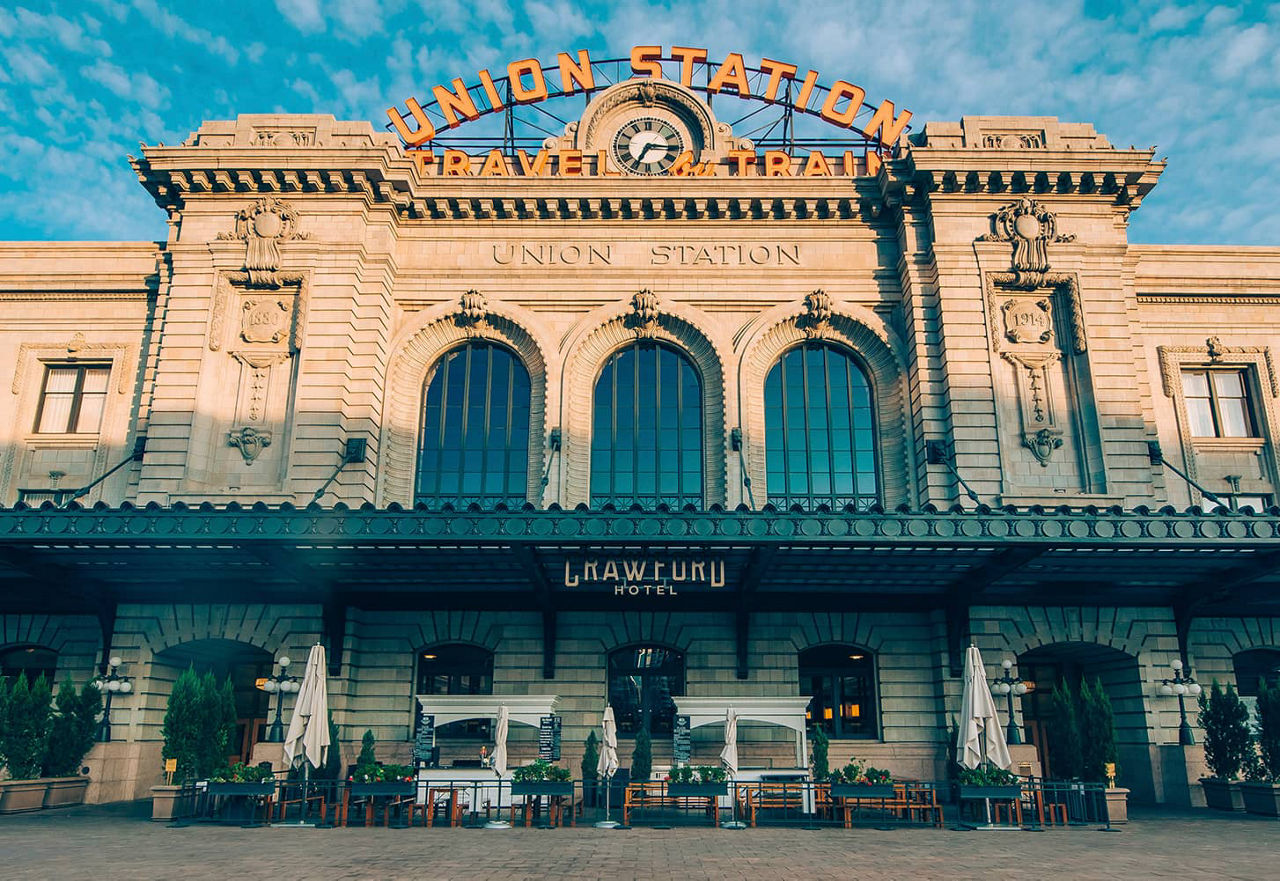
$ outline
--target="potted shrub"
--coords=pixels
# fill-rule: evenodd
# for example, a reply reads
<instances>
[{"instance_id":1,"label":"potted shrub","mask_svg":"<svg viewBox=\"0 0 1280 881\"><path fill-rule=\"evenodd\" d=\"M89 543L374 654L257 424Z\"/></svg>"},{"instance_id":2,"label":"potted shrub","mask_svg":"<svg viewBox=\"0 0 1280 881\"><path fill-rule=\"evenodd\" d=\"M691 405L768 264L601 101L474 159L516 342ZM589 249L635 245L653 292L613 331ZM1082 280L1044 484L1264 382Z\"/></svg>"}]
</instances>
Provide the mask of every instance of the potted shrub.
<instances>
[{"instance_id":1,"label":"potted shrub","mask_svg":"<svg viewBox=\"0 0 1280 881\"><path fill-rule=\"evenodd\" d=\"M1016 799L1021 797L1021 785L1019 779L1013 772L992 766L981 765L972 769L961 766L958 773L959 799Z\"/></svg>"},{"instance_id":2,"label":"potted shrub","mask_svg":"<svg viewBox=\"0 0 1280 881\"><path fill-rule=\"evenodd\" d=\"M831 796L841 798L874 799L889 799L894 797L895 791L890 772L863 765L856 760L852 760L842 769L833 773L831 788Z\"/></svg>"},{"instance_id":3,"label":"potted shrub","mask_svg":"<svg viewBox=\"0 0 1280 881\"><path fill-rule=\"evenodd\" d=\"M1081 681L1079 718L1083 751L1082 762L1084 780L1112 782L1118 767L1118 758L1113 707L1100 679L1096 678L1091 688L1087 681ZM1109 822L1114 823L1127 823L1127 798L1130 790L1109 785L1105 792Z\"/></svg>"},{"instance_id":4,"label":"potted shrub","mask_svg":"<svg viewBox=\"0 0 1280 881\"><path fill-rule=\"evenodd\" d=\"M102 706L100 690L94 682L86 683L78 694L71 680L67 678L59 688L55 708L51 722L43 772L49 781L44 803L45 808L82 804L90 779L80 774L81 762L93 746L97 725L97 718Z\"/></svg>"},{"instance_id":5,"label":"potted shrub","mask_svg":"<svg viewBox=\"0 0 1280 881\"><path fill-rule=\"evenodd\" d=\"M727 773L723 768L708 766L683 766L673 769L667 780L667 794L674 797L709 798L727 795Z\"/></svg>"},{"instance_id":6,"label":"potted shrub","mask_svg":"<svg viewBox=\"0 0 1280 881\"><path fill-rule=\"evenodd\" d=\"M265 767L238 762L217 770L209 779L208 789L209 795L234 796L260 796L273 795L275 788L275 780L273 772L269 766Z\"/></svg>"},{"instance_id":7,"label":"potted shrub","mask_svg":"<svg viewBox=\"0 0 1280 881\"><path fill-rule=\"evenodd\" d=\"M600 754L596 732L592 729L584 742L584 752L580 765L583 784L583 801L585 806L595 806L598 802L598 767Z\"/></svg>"},{"instance_id":8,"label":"potted shrub","mask_svg":"<svg viewBox=\"0 0 1280 881\"><path fill-rule=\"evenodd\" d=\"M1260 682L1256 710L1259 732L1257 738L1261 760L1252 766L1256 771L1250 780L1241 785L1241 794L1247 812L1280 818L1280 678L1269 684L1265 679Z\"/></svg>"},{"instance_id":9,"label":"potted shrub","mask_svg":"<svg viewBox=\"0 0 1280 881\"><path fill-rule=\"evenodd\" d=\"M347 778L351 797L393 796L402 797L416 795L417 785L413 769L409 766L395 765L384 765L377 763L375 755L375 738L371 731L367 730L362 739L362 745L353 774Z\"/></svg>"},{"instance_id":10,"label":"potted shrub","mask_svg":"<svg viewBox=\"0 0 1280 881\"><path fill-rule=\"evenodd\" d=\"M559 767L543 759L538 759L528 765L513 769L511 777L512 781L512 796L572 797L573 793L573 785L569 769Z\"/></svg>"},{"instance_id":11,"label":"potted shrub","mask_svg":"<svg viewBox=\"0 0 1280 881\"><path fill-rule=\"evenodd\" d=\"M184 783L208 779L227 763L228 746L234 733L236 721L232 683L228 677L221 686L211 673L200 676L191 667L179 676L172 687L162 728L163 745L162 758L174 761L172 784L152 787L153 820L172 820L179 808L177 802Z\"/></svg>"},{"instance_id":12,"label":"potted shrub","mask_svg":"<svg viewBox=\"0 0 1280 881\"><path fill-rule=\"evenodd\" d=\"M0 813L13 813L42 809L49 781L40 776L48 745L51 694L49 686L43 674L29 684L24 672L7 690L3 704L4 713L0 723L0 752L11 779L0 783Z\"/></svg>"},{"instance_id":13,"label":"potted shrub","mask_svg":"<svg viewBox=\"0 0 1280 881\"><path fill-rule=\"evenodd\" d=\"M630 769L630 782L635 783L643 783L649 781L652 774L652 763L651 738L646 728L642 727L636 734Z\"/></svg>"},{"instance_id":14,"label":"potted shrub","mask_svg":"<svg viewBox=\"0 0 1280 881\"><path fill-rule=\"evenodd\" d=\"M1200 779L1208 807L1221 810L1243 811L1244 807L1238 781L1242 771L1248 768L1254 757L1253 737L1248 724L1248 711L1231 684L1224 691L1215 678L1208 696L1202 693L1199 698L1199 722L1204 732L1205 758L1213 777Z\"/></svg>"}]
</instances>

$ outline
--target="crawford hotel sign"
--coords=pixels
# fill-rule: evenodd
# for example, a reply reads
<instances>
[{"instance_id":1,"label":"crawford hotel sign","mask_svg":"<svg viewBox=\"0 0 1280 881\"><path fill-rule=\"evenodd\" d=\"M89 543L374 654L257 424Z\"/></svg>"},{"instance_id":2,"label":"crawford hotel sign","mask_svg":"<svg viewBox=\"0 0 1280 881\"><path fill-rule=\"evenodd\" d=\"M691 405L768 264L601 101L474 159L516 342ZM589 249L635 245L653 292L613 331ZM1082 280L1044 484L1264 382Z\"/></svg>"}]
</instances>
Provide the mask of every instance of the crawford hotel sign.
<instances>
[{"instance_id":1,"label":"crawford hotel sign","mask_svg":"<svg viewBox=\"0 0 1280 881\"><path fill-rule=\"evenodd\" d=\"M571 177L594 176L851 177L878 172L883 156L902 136L912 115L889 100L867 104L865 89L843 78L824 86L818 71L764 57L752 68L741 53L729 53L721 60L710 60L706 48L643 45L634 47L627 58L593 61L587 50L560 53L547 65L532 57L511 62L503 73L482 69L469 81L460 78L432 87L427 98L410 97L386 113L423 174L480 177ZM580 121L568 122L545 109L534 119L521 119L516 110L574 94L591 100ZM762 105L729 125L711 116L711 100L719 94ZM464 124L503 113L502 135L468 138L454 132ZM819 140L796 136L796 126L804 117L818 120L840 132ZM733 136L734 125L751 124L746 136ZM563 134L549 128L562 123Z\"/></svg>"}]
</instances>

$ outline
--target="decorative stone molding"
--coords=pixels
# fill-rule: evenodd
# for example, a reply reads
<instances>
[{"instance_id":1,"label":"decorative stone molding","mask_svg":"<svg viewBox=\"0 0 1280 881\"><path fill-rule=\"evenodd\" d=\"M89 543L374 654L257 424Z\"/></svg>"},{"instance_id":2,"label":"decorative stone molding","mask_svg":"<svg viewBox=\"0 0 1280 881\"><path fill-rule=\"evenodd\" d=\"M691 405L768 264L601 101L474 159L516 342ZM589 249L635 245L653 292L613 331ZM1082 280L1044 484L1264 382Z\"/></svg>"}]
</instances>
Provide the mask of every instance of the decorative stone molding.
<instances>
[{"instance_id":1,"label":"decorative stone molding","mask_svg":"<svg viewBox=\"0 0 1280 881\"><path fill-rule=\"evenodd\" d=\"M806 295L804 301L804 313L797 318L797 324L805 334L807 339L820 340L826 337L830 328L830 321L833 314L830 296L821 289L817 289Z\"/></svg>"},{"instance_id":2,"label":"decorative stone molding","mask_svg":"<svg viewBox=\"0 0 1280 881\"><path fill-rule=\"evenodd\" d=\"M1002 290L1023 291L1037 291L1049 287L1052 296L1058 296L1065 300L1069 325L1071 351L1075 354L1083 354L1088 348L1078 279L1074 273L1047 273L1038 277L1037 284L1029 288L1022 287L1027 277L1011 272L992 272L985 275L985 282L991 351L998 354L1001 350L1001 339L1016 343L1009 335L1008 310L1012 309L1021 312L1025 307L1015 299L1003 303L999 301ZM1050 331L1050 338L1044 342L1052 341L1052 298L1041 298L1048 304L1047 313L1050 317L1046 329ZM1016 335L1022 337L1024 333L1020 331Z\"/></svg>"},{"instance_id":3,"label":"decorative stone molding","mask_svg":"<svg viewBox=\"0 0 1280 881\"><path fill-rule=\"evenodd\" d=\"M243 240L246 244L244 267L248 274L250 287L278 288L282 283L278 276L281 260L279 244L291 240L308 238L310 234L298 232L298 216L295 210L281 199L258 199L252 206L236 213L234 231L230 233L218 233L218 240Z\"/></svg>"},{"instance_id":4,"label":"decorative stone molding","mask_svg":"<svg viewBox=\"0 0 1280 881\"><path fill-rule=\"evenodd\" d=\"M506 312L506 307L486 304L484 321L462 328L457 322L458 306L449 306L423 316L423 325L405 333L394 346L386 381L382 428L378 452L378 481L377 504L384 506L394 503L412 505L416 474L417 449L425 381L430 371L444 354L471 340L487 340L512 349L530 375L530 438L528 464L527 498L539 499L545 452L544 434L547 399L547 372L544 347L524 323Z\"/></svg>"},{"instance_id":5,"label":"decorative stone molding","mask_svg":"<svg viewBox=\"0 0 1280 881\"><path fill-rule=\"evenodd\" d=\"M880 487L886 510L913 501L914 485L905 366L901 344L875 312L843 303L833 309L824 339L827 344L839 346L854 354L864 366L873 395L875 413ZM778 311L772 323L763 323L754 336L743 343L739 383L747 463L758 507L768 499L765 435L764 388L767 374L786 351L811 340L802 327L802 313Z\"/></svg>"},{"instance_id":6,"label":"decorative stone molding","mask_svg":"<svg viewBox=\"0 0 1280 881\"><path fill-rule=\"evenodd\" d=\"M268 341L277 343L284 341L287 334L287 349L296 352L301 348L301 338L306 314L308 291L305 274L278 272L275 276L278 287L297 287L297 292L291 297L275 301L282 304L285 311L279 338ZM224 334L227 313L237 295L237 288L251 288L251 278L248 272L220 272L215 285L208 334L208 348L212 351L220 351L225 343ZM247 342L258 342L246 336L246 324L249 318L249 308L241 308L242 325L238 335L241 340ZM243 303L265 304L270 311L272 301L247 297ZM288 299L292 299L292 311L289 310Z\"/></svg>"},{"instance_id":7,"label":"decorative stone molding","mask_svg":"<svg viewBox=\"0 0 1280 881\"><path fill-rule=\"evenodd\" d=\"M110 361L117 393L124 394L129 390L132 377L132 346L122 343L89 343L82 332L76 332L66 344L32 343L22 343L19 348L14 375L11 384L11 393L16 395L34 379L27 376L31 360L42 362L75 363L83 361Z\"/></svg>"},{"instance_id":8,"label":"decorative stone molding","mask_svg":"<svg viewBox=\"0 0 1280 881\"><path fill-rule=\"evenodd\" d=\"M646 316L645 334L638 334L634 326L638 294L629 302L601 315L602 323L565 346L569 353L565 367L564 434L563 453L566 471L562 502L571 505L589 501L592 404L595 383L606 360L616 351L639 337L672 344L689 357L701 378L703 394L704 505L725 504L727 435L726 430L724 359L714 342L698 325L695 311L663 303L650 325ZM650 303L646 297L644 304L647 316Z\"/></svg>"},{"instance_id":9,"label":"decorative stone molding","mask_svg":"<svg viewBox=\"0 0 1280 881\"><path fill-rule=\"evenodd\" d=\"M1057 234L1057 216L1045 205L1025 197L1000 208L992 217L994 232L979 237L978 241L996 241L1013 243L1011 268L1015 274L1014 286L1021 288L1043 287L1045 274L1050 270L1048 247L1049 242L1072 242L1076 236Z\"/></svg>"},{"instance_id":10,"label":"decorative stone molding","mask_svg":"<svg viewBox=\"0 0 1280 881\"><path fill-rule=\"evenodd\" d=\"M456 324L469 336L477 336L480 332L487 315L487 307L484 295L473 289L465 292L460 298L459 307L454 318Z\"/></svg>"},{"instance_id":11,"label":"decorative stone molding","mask_svg":"<svg viewBox=\"0 0 1280 881\"><path fill-rule=\"evenodd\" d=\"M1051 299L1030 300L1026 298L1013 298L1002 304L1002 314L1005 340L1015 344L1036 343L1049 343L1053 337L1053 320Z\"/></svg>"},{"instance_id":12,"label":"decorative stone molding","mask_svg":"<svg viewBox=\"0 0 1280 881\"><path fill-rule=\"evenodd\" d=\"M657 331L660 314L657 296L651 290L645 289L634 294L631 301L631 310L626 319L627 324L638 339L653 339Z\"/></svg>"},{"instance_id":13,"label":"decorative stone molding","mask_svg":"<svg viewBox=\"0 0 1280 881\"><path fill-rule=\"evenodd\" d=\"M247 465L252 465L264 449L272 444L272 432L246 426L228 433L228 445L238 449Z\"/></svg>"},{"instance_id":14,"label":"decorative stone molding","mask_svg":"<svg viewBox=\"0 0 1280 881\"><path fill-rule=\"evenodd\" d=\"M1256 385L1262 392L1255 414L1260 422L1259 429L1271 443L1271 450L1267 455L1276 467L1274 444L1277 433L1276 399L1280 397L1280 379L1277 375L1270 347L1262 346L1226 346L1219 337L1210 337L1204 346L1158 346L1157 351L1163 393L1174 402L1184 469L1194 479L1198 477L1197 460L1194 443L1187 414L1181 373L1185 367L1206 366L1237 366L1248 369L1257 380Z\"/></svg>"},{"instance_id":15,"label":"decorative stone molding","mask_svg":"<svg viewBox=\"0 0 1280 881\"><path fill-rule=\"evenodd\" d=\"M264 299L246 298L241 305L242 310L240 336L243 341L249 343L279 343L289 331L290 306L283 299L275 298Z\"/></svg>"}]
</instances>

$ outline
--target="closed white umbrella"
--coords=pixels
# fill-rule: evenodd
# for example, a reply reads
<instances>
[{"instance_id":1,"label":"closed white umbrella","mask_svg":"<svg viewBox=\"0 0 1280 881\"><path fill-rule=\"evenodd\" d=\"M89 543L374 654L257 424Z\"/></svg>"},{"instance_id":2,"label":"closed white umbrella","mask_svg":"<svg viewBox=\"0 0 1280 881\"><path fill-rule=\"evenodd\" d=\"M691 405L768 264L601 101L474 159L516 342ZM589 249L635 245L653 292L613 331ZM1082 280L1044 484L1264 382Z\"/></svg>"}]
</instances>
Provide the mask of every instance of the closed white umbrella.
<instances>
[{"instance_id":1,"label":"closed white umbrella","mask_svg":"<svg viewBox=\"0 0 1280 881\"><path fill-rule=\"evenodd\" d=\"M605 819L595 824L598 828L616 828L619 824L610 819L610 803L611 781L619 766L617 747L617 732L614 711L610 705L606 705L602 720L602 746L597 765L597 771L604 781L606 798Z\"/></svg>"},{"instance_id":2,"label":"closed white umbrella","mask_svg":"<svg viewBox=\"0 0 1280 881\"><path fill-rule=\"evenodd\" d=\"M505 704L499 707L495 735L495 746L493 751L491 765L496 775L500 777L506 774L507 766L507 741L509 725L509 712Z\"/></svg>"},{"instance_id":3,"label":"closed white umbrella","mask_svg":"<svg viewBox=\"0 0 1280 881\"><path fill-rule=\"evenodd\" d=\"M737 712L732 708L728 708L726 715L725 735L724 746L720 755L721 760L731 776L736 774L738 770L737 725Z\"/></svg>"},{"instance_id":4,"label":"closed white umbrella","mask_svg":"<svg viewBox=\"0 0 1280 881\"><path fill-rule=\"evenodd\" d=\"M967 649L964 673L964 683L957 748L957 755L961 764L971 769L986 761L1002 769L1010 769L1012 762L990 690L979 649L972 645Z\"/></svg>"},{"instance_id":5,"label":"closed white umbrella","mask_svg":"<svg viewBox=\"0 0 1280 881\"><path fill-rule=\"evenodd\" d=\"M311 649L294 706L283 749L286 765L293 766L297 759L303 759L312 767L319 768L323 766L330 746L325 651L322 645L316 644Z\"/></svg>"},{"instance_id":6,"label":"closed white umbrella","mask_svg":"<svg viewBox=\"0 0 1280 881\"><path fill-rule=\"evenodd\" d=\"M602 723L603 742L597 766L598 773L605 778L611 778L619 767L619 762L617 750L617 737L615 716L611 706L606 706L603 716Z\"/></svg>"}]
</instances>

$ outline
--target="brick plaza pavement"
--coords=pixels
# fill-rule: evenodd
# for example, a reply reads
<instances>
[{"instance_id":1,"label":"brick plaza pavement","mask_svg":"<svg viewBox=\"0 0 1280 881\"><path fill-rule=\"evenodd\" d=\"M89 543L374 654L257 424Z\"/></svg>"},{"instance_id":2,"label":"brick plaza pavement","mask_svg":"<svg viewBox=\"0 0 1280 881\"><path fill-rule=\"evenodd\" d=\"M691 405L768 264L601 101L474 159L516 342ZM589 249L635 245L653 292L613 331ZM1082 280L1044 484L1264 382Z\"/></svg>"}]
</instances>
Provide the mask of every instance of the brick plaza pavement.
<instances>
[{"instance_id":1,"label":"brick plaza pavement","mask_svg":"<svg viewBox=\"0 0 1280 881\"><path fill-rule=\"evenodd\" d=\"M894 831L766 828L738 831L695 828L606 831L588 827L552 830L350 829L329 830L195 826L177 829L142 819L148 806L85 807L0 818L0 878L12 881L31 879L181 879L318 879L532 879L536 878L759 879L821 878L966 879L1238 878L1255 880L1280 878L1280 822L1200 811L1192 813L1143 812L1121 832L1108 834L1090 827L1042 832L969 832L913 828Z\"/></svg>"}]
</instances>

